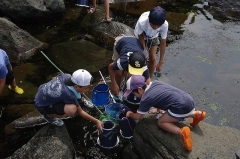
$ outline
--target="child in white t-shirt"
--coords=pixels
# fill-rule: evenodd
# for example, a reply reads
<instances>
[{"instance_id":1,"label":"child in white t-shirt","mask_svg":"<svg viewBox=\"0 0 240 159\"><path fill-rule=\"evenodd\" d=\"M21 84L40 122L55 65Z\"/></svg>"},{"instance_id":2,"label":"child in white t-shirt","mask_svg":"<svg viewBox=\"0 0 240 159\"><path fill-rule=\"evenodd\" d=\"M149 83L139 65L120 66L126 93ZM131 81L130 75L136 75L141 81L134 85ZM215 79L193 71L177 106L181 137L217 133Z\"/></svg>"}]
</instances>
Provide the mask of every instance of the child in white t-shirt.
<instances>
[{"instance_id":1,"label":"child in white t-shirt","mask_svg":"<svg viewBox=\"0 0 240 159\"><path fill-rule=\"evenodd\" d=\"M153 80L154 72L156 67L156 71L161 71L163 62L164 55L166 47L166 41L168 29L168 22L166 21L166 17L165 10L159 6L157 6L150 11L146 12L143 13L138 20L134 31L135 36L139 38L142 44L145 54L146 57L149 57L149 70L151 79ZM159 43L160 45L160 59L156 66L156 53L158 48L158 47ZM161 43L158 38L160 32L161 38Z\"/></svg>"}]
</instances>

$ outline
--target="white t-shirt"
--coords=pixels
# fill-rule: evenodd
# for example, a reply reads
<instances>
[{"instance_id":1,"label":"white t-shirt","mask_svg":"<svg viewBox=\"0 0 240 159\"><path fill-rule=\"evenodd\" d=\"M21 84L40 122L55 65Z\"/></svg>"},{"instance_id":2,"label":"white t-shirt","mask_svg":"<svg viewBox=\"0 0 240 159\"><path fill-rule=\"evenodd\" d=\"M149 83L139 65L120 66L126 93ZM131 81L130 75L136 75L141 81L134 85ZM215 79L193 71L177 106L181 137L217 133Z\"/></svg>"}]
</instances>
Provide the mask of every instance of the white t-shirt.
<instances>
[{"instance_id":1,"label":"white t-shirt","mask_svg":"<svg viewBox=\"0 0 240 159\"><path fill-rule=\"evenodd\" d=\"M140 17L137 22L136 26L135 27L134 33L136 37L144 32L147 34L144 37L144 39L150 39L158 37L159 33L160 33L162 39L166 39L167 37L168 27L168 23L165 19L165 21L158 29L154 30L150 25L148 15L149 17L150 11L146 12L144 12Z\"/></svg>"}]
</instances>

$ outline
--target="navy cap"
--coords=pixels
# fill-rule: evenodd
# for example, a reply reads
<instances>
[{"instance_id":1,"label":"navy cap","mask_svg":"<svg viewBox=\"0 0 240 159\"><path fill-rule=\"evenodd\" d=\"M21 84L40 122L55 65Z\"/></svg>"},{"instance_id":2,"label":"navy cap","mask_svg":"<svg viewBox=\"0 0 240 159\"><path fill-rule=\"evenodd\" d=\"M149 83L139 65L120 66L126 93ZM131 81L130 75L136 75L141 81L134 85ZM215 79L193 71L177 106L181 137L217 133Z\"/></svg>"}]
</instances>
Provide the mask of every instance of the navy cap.
<instances>
[{"instance_id":1,"label":"navy cap","mask_svg":"<svg viewBox=\"0 0 240 159\"><path fill-rule=\"evenodd\" d=\"M153 24L154 25L161 25L165 22L166 18L165 10L159 6L158 6L154 8L150 11L149 18L149 22Z\"/></svg>"}]
</instances>

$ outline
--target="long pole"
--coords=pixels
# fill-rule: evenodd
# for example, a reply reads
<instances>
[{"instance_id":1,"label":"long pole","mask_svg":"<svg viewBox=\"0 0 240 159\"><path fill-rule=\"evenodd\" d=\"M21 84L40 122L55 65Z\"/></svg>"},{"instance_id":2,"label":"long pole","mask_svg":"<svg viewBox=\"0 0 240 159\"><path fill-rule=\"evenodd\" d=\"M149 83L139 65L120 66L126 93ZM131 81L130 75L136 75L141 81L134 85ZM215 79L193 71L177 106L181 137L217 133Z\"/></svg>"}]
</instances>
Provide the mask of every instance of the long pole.
<instances>
[{"instance_id":1,"label":"long pole","mask_svg":"<svg viewBox=\"0 0 240 159\"><path fill-rule=\"evenodd\" d=\"M116 103L116 101L114 99L112 94L110 90L109 89L109 93L114 103ZM101 74L102 79L106 85L106 82L100 70L99 69L100 76Z\"/></svg>"}]
</instances>

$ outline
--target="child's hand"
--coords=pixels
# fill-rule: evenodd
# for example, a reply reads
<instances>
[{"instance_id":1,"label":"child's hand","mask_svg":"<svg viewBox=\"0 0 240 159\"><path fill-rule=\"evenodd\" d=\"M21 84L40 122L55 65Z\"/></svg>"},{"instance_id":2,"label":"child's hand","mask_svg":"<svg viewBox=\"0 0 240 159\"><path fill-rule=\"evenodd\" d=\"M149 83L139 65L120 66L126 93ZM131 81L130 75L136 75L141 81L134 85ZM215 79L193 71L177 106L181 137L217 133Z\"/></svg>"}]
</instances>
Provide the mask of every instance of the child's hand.
<instances>
[{"instance_id":1,"label":"child's hand","mask_svg":"<svg viewBox=\"0 0 240 159\"><path fill-rule=\"evenodd\" d=\"M126 117L130 117L130 114L134 112L131 111L127 111L126 116Z\"/></svg>"},{"instance_id":2,"label":"child's hand","mask_svg":"<svg viewBox=\"0 0 240 159\"><path fill-rule=\"evenodd\" d=\"M102 131L103 125L103 123L99 120L97 120L96 125L97 128L100 133L104 132Z\"/></svg>"}]
</instances>

